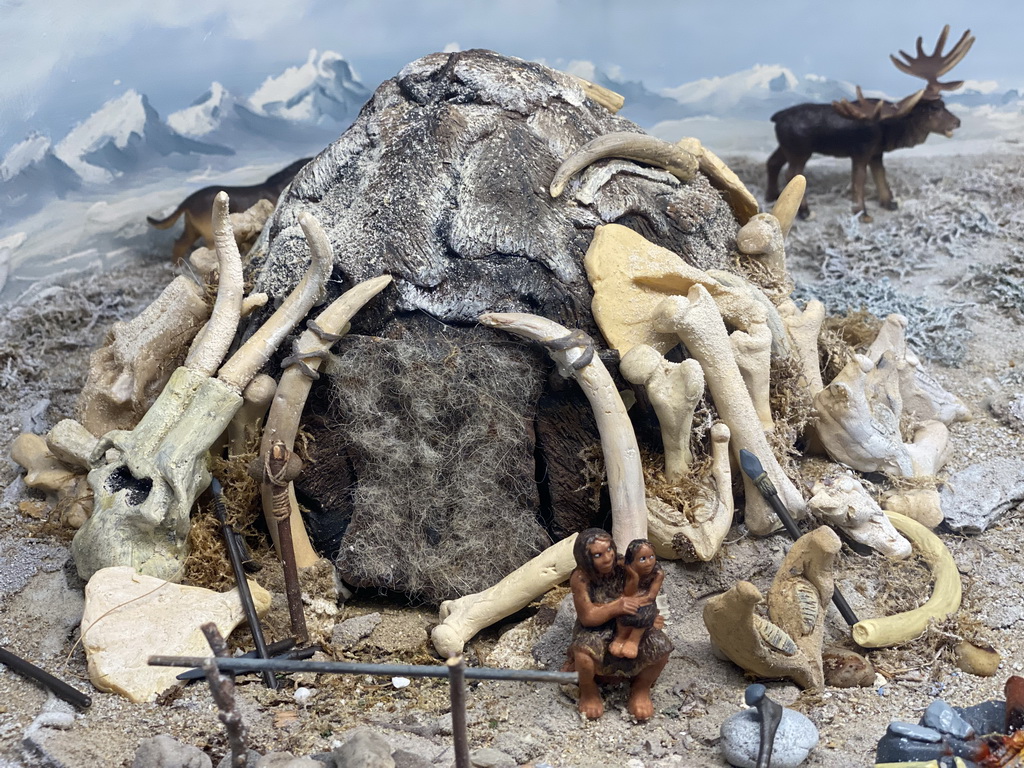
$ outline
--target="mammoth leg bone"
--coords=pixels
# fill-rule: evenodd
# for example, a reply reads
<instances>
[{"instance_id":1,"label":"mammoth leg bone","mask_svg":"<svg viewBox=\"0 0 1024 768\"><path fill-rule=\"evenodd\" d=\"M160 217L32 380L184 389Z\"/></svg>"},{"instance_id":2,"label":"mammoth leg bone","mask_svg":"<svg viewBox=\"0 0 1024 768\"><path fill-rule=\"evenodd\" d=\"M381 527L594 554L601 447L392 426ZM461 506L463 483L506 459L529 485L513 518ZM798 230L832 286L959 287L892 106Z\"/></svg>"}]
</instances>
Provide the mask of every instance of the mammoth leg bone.
<instances>
[{"instance_id":1,"label":"mammoth leg bone","mask_svg":"<svg viewBox=\"0 0 1024 768\"><path fill-rule=\"evenodd\" d=\"M132 431L112 431L101 438L91 456L93 467L87 479L95 497L93 514L73 538L72 551L80 577L87 579L103 566L129 565L146 574L172 580L180 578L187 549L189 515L196 498L211 483L206 454L243 404L242 392L283 339L318 299L334 262L331 254L314 252L309 270L289 297L260 330L221 367L221 361L236 334L242 303L242 274L240 257L228 220L228 197L220 192L214 203L215 239L222 278L209 322L181 368L177 369L153 406ZM305 231L319 226L308 214L300 221Z\"/></svg>"},{"instance_id":2,"label":"mammoth leg bone","mask_svg":"<svg viewBox=\"0 0 1024 768\"><path fill-rule=\"evenodd\" d=\"M692 459L690 441L694 410L704 391L704 375L697 361L690 359L677 363L669 362L653 347L641 344L634 347L622 357L619 368L621 375L632 383L643 386L658 418L665 452L665 475L670 482L677 482L688 472Z\"/></svg>"},{"instance_id":3,"label":"mammoth leg bone","mask_svg":"<svg viewBox=\"0 0 1024 768\"><path fill-rule=\"evenodd\" d=\"M449 658L462 652L466 642L482 629L516 612L566 579L576 566L572 549L578 534L574 534L545 550L493 586L483 591L442 603L439 616L442 622L431 631L431 640L438 653Z\"/></svg>"},{"instance_id":4,"label":"mammoth leg bone","mask_svg":"<svg viewBox=\"0 0 1024 768\"><path fill-rule=\"evenodd\" d=\"M658 557L691 561L710 561L718 552L732 524L734 507L731 484L731 471L729 455L730 430L723 422L718 422L711 428L712 454L711 480L698 499L693 500L691 510L682 512L658 498L647 496L648 536Z\"/></svg>"},{"instance_id":5,"label":"mammoth leg bone","mask_svg":"<svg viewBox=\"0 0 1024 768\"><path fill-rule=\"evenodd\" d=\"M799 492L783 471L770 448L733 353L726 327L710 295L699 283L690 289L686 297L668 297L656 309L653 320L658 331L676 333L691 354L701 365L716 407L731 433L733 454L737 457L741 448L767 458L764 467L785 505L794 516L801 516L806 511L806 504ZM744 486L746 491L745 516L748 528L756 535L766 535L779 524L768 502L763 498L751 480L744 475Z\"/></svg>"},{"instance_id":6,"label":"mammoth leg bone","mask_svg":"<svg viewBox=\"0 0 1024 768\"><path fill-rule=\"evenodd\" d=\"M591 339L579 330L572 332L551 320L527 313L490 313L480 316L480 322L538 342L545 346L563 376L575 378L592 406L600 435L608 480L613 519L612 535L621 552L634 539L647 537L645 485L636 436L622 400L609 373L594 351Z\"/></svg>"}]
</instances>

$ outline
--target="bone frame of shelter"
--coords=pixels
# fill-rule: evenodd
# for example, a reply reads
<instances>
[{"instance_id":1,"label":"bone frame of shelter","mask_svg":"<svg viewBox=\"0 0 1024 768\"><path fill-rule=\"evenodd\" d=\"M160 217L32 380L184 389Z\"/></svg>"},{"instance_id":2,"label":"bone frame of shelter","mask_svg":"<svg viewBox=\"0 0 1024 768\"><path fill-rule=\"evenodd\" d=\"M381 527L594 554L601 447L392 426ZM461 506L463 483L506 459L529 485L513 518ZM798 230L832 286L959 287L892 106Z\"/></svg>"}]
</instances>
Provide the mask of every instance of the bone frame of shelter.
<instances>
[{"instance_id":1,"label":"bone frame of shelter","mask_svg":"<svg viewBox=\"0 0 1024 768\"><path fill-rule=\"evenodd\" d=\"M99 440L91 458L94 467L87 476L94 493L94 512L72 540L72 552L80 575L87 580L97 569L113 565L130 565L141 572L170 580L180 579L187 550L190 511L198 495L210 484L210 474L205 462L207 452L243 404L241 392L295 324L304 317L320 294L334 262L330 252L315 252L304 278L262 328L221 366L216 354L225 355L237 329L242 294L240 256L227 222L227 197L220 194L214 208L217 253L221 264L218 296L202 341L192 349L185 365L176 370L153 406L133 430L109 432ZM305 232L309 230L311 217L307 214L299 219ZM108 459L108 449L113 449L116 455Z\"/></svg>"},{"instance_id":2,"label":"bone frame of shelter","mask_svg":"<svg viewBox=\"0 0 1024 768\"><path fill-rule=\"evenodd\" d=\"M647 496L648 524L648 537L658 558L709 561L715 557L732 525L734 513L734 502L731 484L731 462L729 452L730 431L724 422L716 422L711 428L711 481L705 489L707 495L692 500L691 515L684 514L655 496ZM682 541L689 543L683 547Z\"/></svg>"},{"instance_id":3,"label":"bone frame of shelter","mask_svg":"<svg viewBox=\"0 0 1024 768\"><path fill-rule=\"evenodd\" d=\"M770 213L755 213L739 230L736 237L737 248L744 255L761 261L774 282L782 287L782 298L788 297L792 289L792 281L787 269L784 240L789 231L806 189L806 181L804 176L796 175L785 187Z\"/></svg>"},{"instance_id":4,"label":"bone frame of shelter","mask_svg":"<svg viewBox=\"0 0 1024 768\"><path fill-rule=\"evenodd\" d=\"M940 621L960 608L962 596L962 583L956 563L945 544L930 530L916 521L897 513L887 512L886 516L897 530L909 539L915 549L930 565L934 579L932 594L924 604L912 610L880 618L863 620L853 626L852 635L855 642L863 648L890 647L911 641L925 631L932 620Z\"/></svg>"},{"instance_id":5,"label":"bone frame of shelter","mask_svg":"<svg viewBox=\"0 0 1024 768\"><path fill-rule=\"evenodd\" d=\"M685 137L676 142L676 146L693 154L698 158L698 168L709 180L713 187L723 192L734 216L742 226L759 212L759 205L756 198L749 191L740 178L716 155L697 139L692 137Z\"/></svg>"},{"instance_id":6,"label":"bone frame of shelter","mask_svg":"<svg viewBox=\"0 0 1024 768\"><path fill-rule=\"evenodd\" d=\"M618 158L647 163L664 169L683 182L692 181L699 169L699 160L695 155L682 148L643 133L623 132L614 132L599 136L589 141L564 160L556 171L550 184L549 191L552 198L559 198L570 178L596 161L607 158Z\"/></svg>"},{"instance_id":7,"label":"bone frame of shelter","mask_svg":"<svg viewBox=\"0 0 1024 768\"><path fill-rule=\"evenodd\" d=\"M703 285L695 284L686 295L665 298L658 306L652 318L656 331L675 333L702 367L712 398L721 417L731 431L731 447L737 459L740 448L745 448L763 458L762 464L788 510L797 518L806 512L806 503L793 483L783 471L769 446L762 426L734 356L725 323L709 293ZM745 521L750 531L756 535L766 535L778 526L778 519L768 503L744 472L745 502Z\"/></svg>"},{"instance_id":8,"label":"bone frame of shelter","mask_svg":"<svg viewBox=\"0 0 1024 768\"><path fill-rule=\"evenodd\" d=\"M447 658L460 654L469 640L483 629L520 610L567 579L576 565L572 550L578 534L573 534L548 548L511 573L496 584L480 592L442 602L439 612L440 623L431 630L431 641L438 653Z\"/></svg>"},{"instance_id":9,"label":"bone frame of shelter","mask_svg":"<svg viewBox=\"0 0 1024 768\"><path fill-rule=\"evenodd\" d=\"M573 78L583 91L586 96L615 115L623 106L625 102L624 96L604 87L578 76L569 74Z\"/></svg>"},{"instance_id":10,"label":"bone frame of shelter","mask_svg":"<svg viewBox=\"0 0 1024 768\"><path fill-rule=\"evenodd\" d=\"M821 301L815 299L809 300L802 312L790 298L778 304L778 309L791 343L791 347L799 365L806 388L812 398L824 388L819 359L818 341L825 314L825 307Z\"/></svg>"},{"instance_id":11,"label":"bone frame of shelter","mask_svg":"<svg viewBox=\"0 0 1024 768\"><path fill-rule=\"evenodd\" d=\"M346 332L352 317L393 281L391 275L382 275L356 284L325 308L296 340L293 355L286 360L264 425L259 455L266 456L275 440L283 442L289 451L293 450L298 429L305 403L322 361L333 344ZM292 541L297 568L312 566L319 558L311 544L300 515L293 482L288 482L288 488ZM276 549L281 555L273 509L273 488L261 487L263 511ZM330 250L329 245L318 243L316 247Z\"/></svg>"},{"instance_id":12,"label":"bone frame of shelter","mask_svg":"<svg viewBox=\"0 0 1024 768\"><path fill-rule=\"evenodd\" d=\"M666 479L676 484L688 471L692 461L690 442L694 411L703 394L705 386L704 374L698 362L690 358L677 364L668 360L657 350L647 344L637 344L620 359L619 371L626 380L633 384L643 386L658 418L664 449Z\"/></svg>"},{"instance_id":13,"label":"bone frame of shelter","mask_svg":"<svg viewBox=\"0 0 1024 768\"><path fill-rule=\"evenodd\" d=\"M870 547L893 559L904 559L912 554L911 543L899 534L885 513L869 494L858 479L847 471L838 475L819 479L812 488L812 496L808 503L809 508L829 524L841 529L854 541Z\"/></svg>"},{"instance_id":14,"label":"bone frame of shelter","mask_svg":"<svg viewBox=\"0 0 1024 768\"><path fill-rule=\"evenodd\" d=\"M228 458L246 453L253 441L273 400L277 383L269 374L257 374L243 390L243 404L228 425Z\"/></svg>"},{"instance_id":15,"label":"bone frame of shelter","mask_svg":"<svg viewBox=\"0 0 1024 768\"><path fill-rule=\"evenodd\" d=\"M766 322L751 323L748 331L737 330L729 334L729 340L737 364L758 418L765 432L769 433L773 431L775 426L770 407L770 368L772 336Z\"/></svg>"},{"instance_id":16,"label":"bone frame of shelter","mask_svg":"<svg viewBox=\"0 0 1024 768\"><path fill-rule=\"evenodd\" d=\"M613 380L601 360L594 352L592 341L579 331L572 332L552 320L527 313L487 313L479 317L480 323L541 343L557 365L561 376L575 378L591 405L600 435L607 476L613 523L611 532L617 547L623 552L631 540L647 537L647 514L645 484L639 449L631 421Z\"/></svg>"},{"instance_id":17,"label":"bone frame of shelter","mask_svg":"<svg viewBox=\"0 0 1024 768\"><path fill-rule=\"evenodd\" d=\"M861 472L884 472L895 477L914 477L935 475L947 461L949 448L949 431L941 421L927 421L916 426L912 444L903 444L900 428L902 409L898 368L886 354L882 355L877 366L867 356L856 354L832 381L814 396L814 424L823 445L833 459Z\"/></svg>"}]
</instances>

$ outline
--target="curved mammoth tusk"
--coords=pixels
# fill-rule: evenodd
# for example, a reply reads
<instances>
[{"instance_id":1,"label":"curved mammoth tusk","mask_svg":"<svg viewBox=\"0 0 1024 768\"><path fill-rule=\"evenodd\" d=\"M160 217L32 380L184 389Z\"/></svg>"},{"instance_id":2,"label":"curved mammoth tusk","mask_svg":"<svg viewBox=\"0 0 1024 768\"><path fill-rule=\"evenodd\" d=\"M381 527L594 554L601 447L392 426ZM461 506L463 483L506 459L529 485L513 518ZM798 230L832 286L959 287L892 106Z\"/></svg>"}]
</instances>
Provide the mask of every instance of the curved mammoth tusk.
<instances>
[{"instance_id":1,"label":"curved mammoth tusk","mask_svg":"<svg viewBox=\"0 0 1024 768\"><path fill-rule=\"evenodd\" d=\"M554 199L560 196L570 178L598 160L613 157L647 163L664 169L682 181L690 181L695 177L699 165L697 157L680 147L648 135L628 132L614 132L597 137L584 145L565 160L556 171L550 186L550 194Z\"/></svg>"},{"instance_id":2,"label":"curved mammoth tusk","mask_svg":"<svg viewBox=\"0 0 1024 768\"><path fill-rule=\"evenodd\" d=\"M323 356L346 330L350 320L361 308L393 281L391 275L382 275L357 284L340 296L318 315L313 325L301 334L295 344L295 352L280 378L263 431L260 455L265 457L276 440L282 442L292 451L305 403ZM297 567L312 566L319 558L310 543L299 513L293 485L289 483L290 526ZM271 491L265 487L262 494L264 512L275 547L279 549L277 526L273 516L273 501Z\"/></svg>"},{"instance_id":3,"label":"curved mammoth tusk","mask_svg":"<svg viewBox=\"0 0 1024 768\"><path fill-rule=\"evenodd\" d=\"M931 597L924 604L913 610L875 619L862 620L853 626L852 633L855 643L866 648L877 648L895 646L912 640L924 632L932 618L940 620L959 609L962 595L962 584L956 564L949 550L937 536L923 525L898 513L886 512L887 517L898 531L909 539L914 547L930 564L934 577L934 585Z\"/></svg>"},{"instance_id":4,"label":"curved mammoth tusk","mask_svg":"<svg viewBox=\"0 0 1024 768\"><path fill-rule=\"evenodd\" d=\"M563 376L575 378L592 406L600 435L608 480L613 519L612 536L622 552L631 540L638 538L647 538L647 515L645 485L638 446L632 424L612 378L594 350L591 339L580 331L570 331L563 326L546 318L526 313L487 313L479 317L481 323L541 343L558 365Z\"/></svg>"},{"instance_id":5,"label":"curved mammoth tusk","mask_svg":"<svg viewBox=\"0 0 1024 768\"><path fill-rule=\"evenodd\" d=\"M311 249L311 263L301 281L274 313L219 370L217 377L240 392L270 357L298 322L302 320L319 298L333 267L333 255L329 240L321 225L311 214L304 212L297 217Z\"/></svg>"},{"instance_id":6,"label":"curved mammoth tusk","mask_svg":"<svg viewBox=\"0 0 1024 768\"><path fill-rule=\"evenodd\" d=\"M241 257L234 235L229 216L229 196L222 190L216 195L212 210L212 217L214 229L214 243L218 260L219 281L215 303L208 322L200 332L183 365L204 376L211 376L217 371L235 336L240 318L244 294Z\"/></svg>"}]
</instances>

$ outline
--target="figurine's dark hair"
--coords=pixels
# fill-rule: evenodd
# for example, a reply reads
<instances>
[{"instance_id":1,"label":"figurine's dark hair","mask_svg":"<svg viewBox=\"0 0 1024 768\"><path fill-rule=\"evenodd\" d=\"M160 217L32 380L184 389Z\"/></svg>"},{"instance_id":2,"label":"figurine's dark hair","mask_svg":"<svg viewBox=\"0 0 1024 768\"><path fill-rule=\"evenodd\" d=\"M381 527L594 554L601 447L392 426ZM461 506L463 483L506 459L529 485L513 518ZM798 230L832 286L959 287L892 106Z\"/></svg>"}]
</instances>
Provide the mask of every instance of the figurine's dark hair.
<instances>
[{"instance_id":1,"label":"figurine's dark hair","mask_svg":"<svg viewBox=\"0 0 1024 768\"><path fill-rule=\"evenodd\" d=\"M637 551L643 546L649 546L653 553L654 549L653 546L648 539L639 538L631 541L627 547L624 556L624 561L626 564L630 564L634 561Z\"/></svg>"},{"instance_id":2,"label":"figurine's dark hair","mask_svg":"<svg viewBox=\"0 0 1024 768\"><path fill-rule=\"evenodd\" d=\"M589 552L590 545L597 541L609 541L617 555L617 551L613 537L605 530L598 528L589 528L579 533L573 548L573 552L576 564L590 580L601 579L593 564L593 560Z\"/></svg>"}]
</instances>

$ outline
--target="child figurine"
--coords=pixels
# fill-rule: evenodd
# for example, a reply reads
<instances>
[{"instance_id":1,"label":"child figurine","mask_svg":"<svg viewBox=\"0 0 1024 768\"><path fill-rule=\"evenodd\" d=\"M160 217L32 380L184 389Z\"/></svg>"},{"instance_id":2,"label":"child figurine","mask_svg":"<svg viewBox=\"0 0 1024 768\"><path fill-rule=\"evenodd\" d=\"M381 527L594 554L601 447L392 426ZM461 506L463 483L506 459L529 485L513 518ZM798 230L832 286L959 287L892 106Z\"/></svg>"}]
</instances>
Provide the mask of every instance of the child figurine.
<instances>
[{"instance_id":1,"label":"child figurine","mask_svg":"<svg viewBox=\"0 0 1024 768\"><path fill-rule=\"evenodd\" d=\"M650 542L645 539L635 539L627 547L624 558L626 581L623 593L624 597L640 597L643 603L635 615L621 615L616 622L616 633L609 646L609 654L630 659L636 658L640 642L645 631L653 625L658 613L655 601L664 580L664 571L657 562L657 557Z\"/></svg>"}]
</instances>

